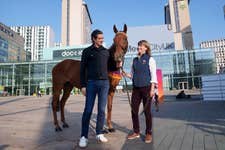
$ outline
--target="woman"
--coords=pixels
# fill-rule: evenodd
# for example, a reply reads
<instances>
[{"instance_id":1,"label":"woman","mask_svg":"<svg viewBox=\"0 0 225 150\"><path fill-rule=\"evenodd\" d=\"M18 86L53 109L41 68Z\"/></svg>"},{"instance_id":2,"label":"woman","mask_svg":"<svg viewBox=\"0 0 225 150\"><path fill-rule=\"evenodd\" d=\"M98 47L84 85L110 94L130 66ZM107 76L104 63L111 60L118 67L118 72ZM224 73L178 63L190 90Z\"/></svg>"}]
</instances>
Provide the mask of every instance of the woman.
<instances>
[{"instance_id":1,"label":"woman","mask_svg":"<svg viewBox=\"0 0 225 150\"><path fill-rule=\"evenodd\" d=\"M138 117L139 107L142 100L143 100L144 111L146 120L145 143L151 143L152 141L152 125L151 104L151 99L154 95L155 93L154 89L157 82L156 69L156 65L155 61L151 56L151 52L150 45L146 40L142 40L138 42L138 56L133 59L132 69L131 70L131 74L125 73L123 74L126 76L132 79L133 83L133 87L131 105L132 109L131 113L132 115L133 129L133 133L129 134L127 138L132 139L139 138L140 136L139 118Z\"/></svg>"}]
</instances>

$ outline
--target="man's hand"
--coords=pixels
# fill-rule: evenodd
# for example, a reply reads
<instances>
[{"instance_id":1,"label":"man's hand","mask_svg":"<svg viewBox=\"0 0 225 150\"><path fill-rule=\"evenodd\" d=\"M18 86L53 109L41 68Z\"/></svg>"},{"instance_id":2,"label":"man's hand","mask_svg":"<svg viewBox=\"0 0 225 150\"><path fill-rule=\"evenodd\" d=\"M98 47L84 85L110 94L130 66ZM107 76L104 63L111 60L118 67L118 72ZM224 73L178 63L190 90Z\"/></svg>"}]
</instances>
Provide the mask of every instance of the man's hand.
<instances>
[{"instance_id":1,"label":"man's hand","mask_svg":"<svg viewBox=\"0 0 225 150\"><path fill-rule=\"evenodd\" d=\"M123 64L122 60L121 62L120 60L119 63L118 61L116 65L117 67L118 68L122 68Z\"/></svg>"},{"instance_id":2,"label":"man's hand","mask_svg":"<svg viewBox=\"0 0 225 150\"><path fill-rule=\"evenodd\" d=\"M86 96L86 88L84 87L80 89L82 90L81 91L84 96Z\"/></svg>"}]
</instances>

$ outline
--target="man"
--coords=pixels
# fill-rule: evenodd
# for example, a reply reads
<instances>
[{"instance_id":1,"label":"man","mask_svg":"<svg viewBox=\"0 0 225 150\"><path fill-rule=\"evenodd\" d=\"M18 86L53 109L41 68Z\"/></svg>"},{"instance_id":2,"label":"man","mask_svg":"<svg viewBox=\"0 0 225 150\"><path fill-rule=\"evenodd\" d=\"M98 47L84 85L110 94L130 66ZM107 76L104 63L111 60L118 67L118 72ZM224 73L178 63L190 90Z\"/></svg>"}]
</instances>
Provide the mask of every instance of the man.
<instances>
[{"instance_id":1,"label":"man","mask_svg":"<svg viewBox=\"0 0 225 150\"><path fill-rule=\"evenodd\" d=\"M105 109L107 101L107 96L109 88L108 74L107 69L107 64L109 56L109 53L107 49L102 46L104 40L103 33L102 31L98 30L94 30L91 35L91 37L93 44L82 52L81 65L81 74L80 72L81 88L82 94L86 96L86 99L85 106L82 118L82 126L81 137L79 142L79 146L83 148L87 146L88 142L88 135L90 120L94 105L95 101L96 95L98 95L98 110L96 128L96 139L101 142L107 142L108 140L104 136L103 132L102 132L104 124L105 118Z\"/></svg>"}]
</instances>

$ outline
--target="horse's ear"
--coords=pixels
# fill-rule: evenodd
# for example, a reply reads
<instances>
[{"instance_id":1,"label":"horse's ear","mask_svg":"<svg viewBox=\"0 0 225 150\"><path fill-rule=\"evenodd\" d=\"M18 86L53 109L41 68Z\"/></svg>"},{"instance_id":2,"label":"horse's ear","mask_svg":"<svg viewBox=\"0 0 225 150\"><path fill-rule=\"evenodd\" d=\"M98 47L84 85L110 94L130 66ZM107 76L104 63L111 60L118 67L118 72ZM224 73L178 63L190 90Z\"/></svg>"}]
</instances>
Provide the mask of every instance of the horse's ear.
<instances>
[{"instance_id":1,"label":"horse's ear","mask_svg":"<svg viewBox=\"0 0 225 150\"><path fill-rule=\"evenodd\" d=\"M114 33L117 33L118 31L116 27L116 25L113 26Z\"/></svg>"},{"instance_id":2,"label":"horse's ear","mask_svg":"<svg viewBox=\"0 0 225 150\"><path fill-rule=\"evenodd\" d=\"M127 33L127 25L125 23L124 26L123 32Z\"/></svg>"}]
</instances>

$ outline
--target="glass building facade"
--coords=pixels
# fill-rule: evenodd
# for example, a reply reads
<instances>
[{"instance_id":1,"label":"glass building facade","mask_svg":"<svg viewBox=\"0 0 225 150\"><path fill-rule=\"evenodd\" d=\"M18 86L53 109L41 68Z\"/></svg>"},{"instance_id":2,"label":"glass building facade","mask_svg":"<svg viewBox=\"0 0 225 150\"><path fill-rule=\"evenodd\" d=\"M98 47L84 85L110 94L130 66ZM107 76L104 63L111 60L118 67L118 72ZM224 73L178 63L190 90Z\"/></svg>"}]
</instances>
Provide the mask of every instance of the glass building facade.
<instances>
[{"instance_id":1,"label":"glass building facade","mask_svg":"<svg viewBox=\"0 0 225 150\"><path fill-rule=\"evenodd\" d=\"M4 91L6 91L11 95L32 95L33 93L37 93L38 89L42 89L44 94L51 94L52 90L52 77L51 72L52 68L60 61L44 61L40 62L33 62L13 63L1 63L0 66L0 85L4 87Z\"/></svg>"},{"instance_id":2,"label":"glass building facade","mask_svg":"<svg viewBox=\"0 0 225 150\"><path fill-rule=\"evenodd\" d=\"M2 38L1 37L0 35L0 62L7 62L8 60L8 41Z\"/></svg>"},{"instance_id":3,"label":"glass building facade","mask_svg":"<svg viewBox=\"0 0 225 150\"><path fill-rule=\"evenodd\" d=\"M171 50L152 52L152 55L155 59L157 64L157 68L162 70L163 78L163 86L166 91L181 89L197 89L201 88L201 75L212 74L216 73L215 56L213 49L196 49L194 50L189 50L179 51ZM35 93L41 88L42 93L49 95L52 93L52 77L51 73L52 69L60 60L42 60L44 61L33 62L11 63L0 63L0 86L11 95L31 95ZM125 57L124 70L128 72L130 71L133 58L136 57L136 50L128 52ZM79 60L81 56L79 51L78 55L71 57L71 58ZM124 83L123 78L120 83L120 87L123 87ZM128 79L128 85L133 83ZM68 57L64 58L67 59Z\"/></svg>"},{"instance_id":4,"label":"glass building facade","mask_svg":"<svg viewBox=\"0 0 225 150\"><path fill-rule=\"evenodd\" d=\"M176 50L156 51L152 52L152 56L156 61L157 69L158 69L162 70L163 78L163 86L165 91L184 89L188 90L193 89L197 89L201 88L201 75L211 74L215 74L216 72L216 64L214 51L211 49L197 49L193 50L189 50L175 51ZM130 72L133 58L136 57L137 53L135 52L133 53L127 53L126 58L124 66L124 70ZM132 84L131 80L129 80L128 84ZM120 82L124 82L123 80Z\"/></svg>"},{"instance_id":5,"label":"glass building facade","mask_svg":"<svg viewBox=\"0 0 225 150\"><path fill-rule=\"evenodd\" d=\"M24 39L15 32L5 25L0 22L0 62L21 62L26 60L26 53L24 50Z\"/></svg>"}]
</instances>

